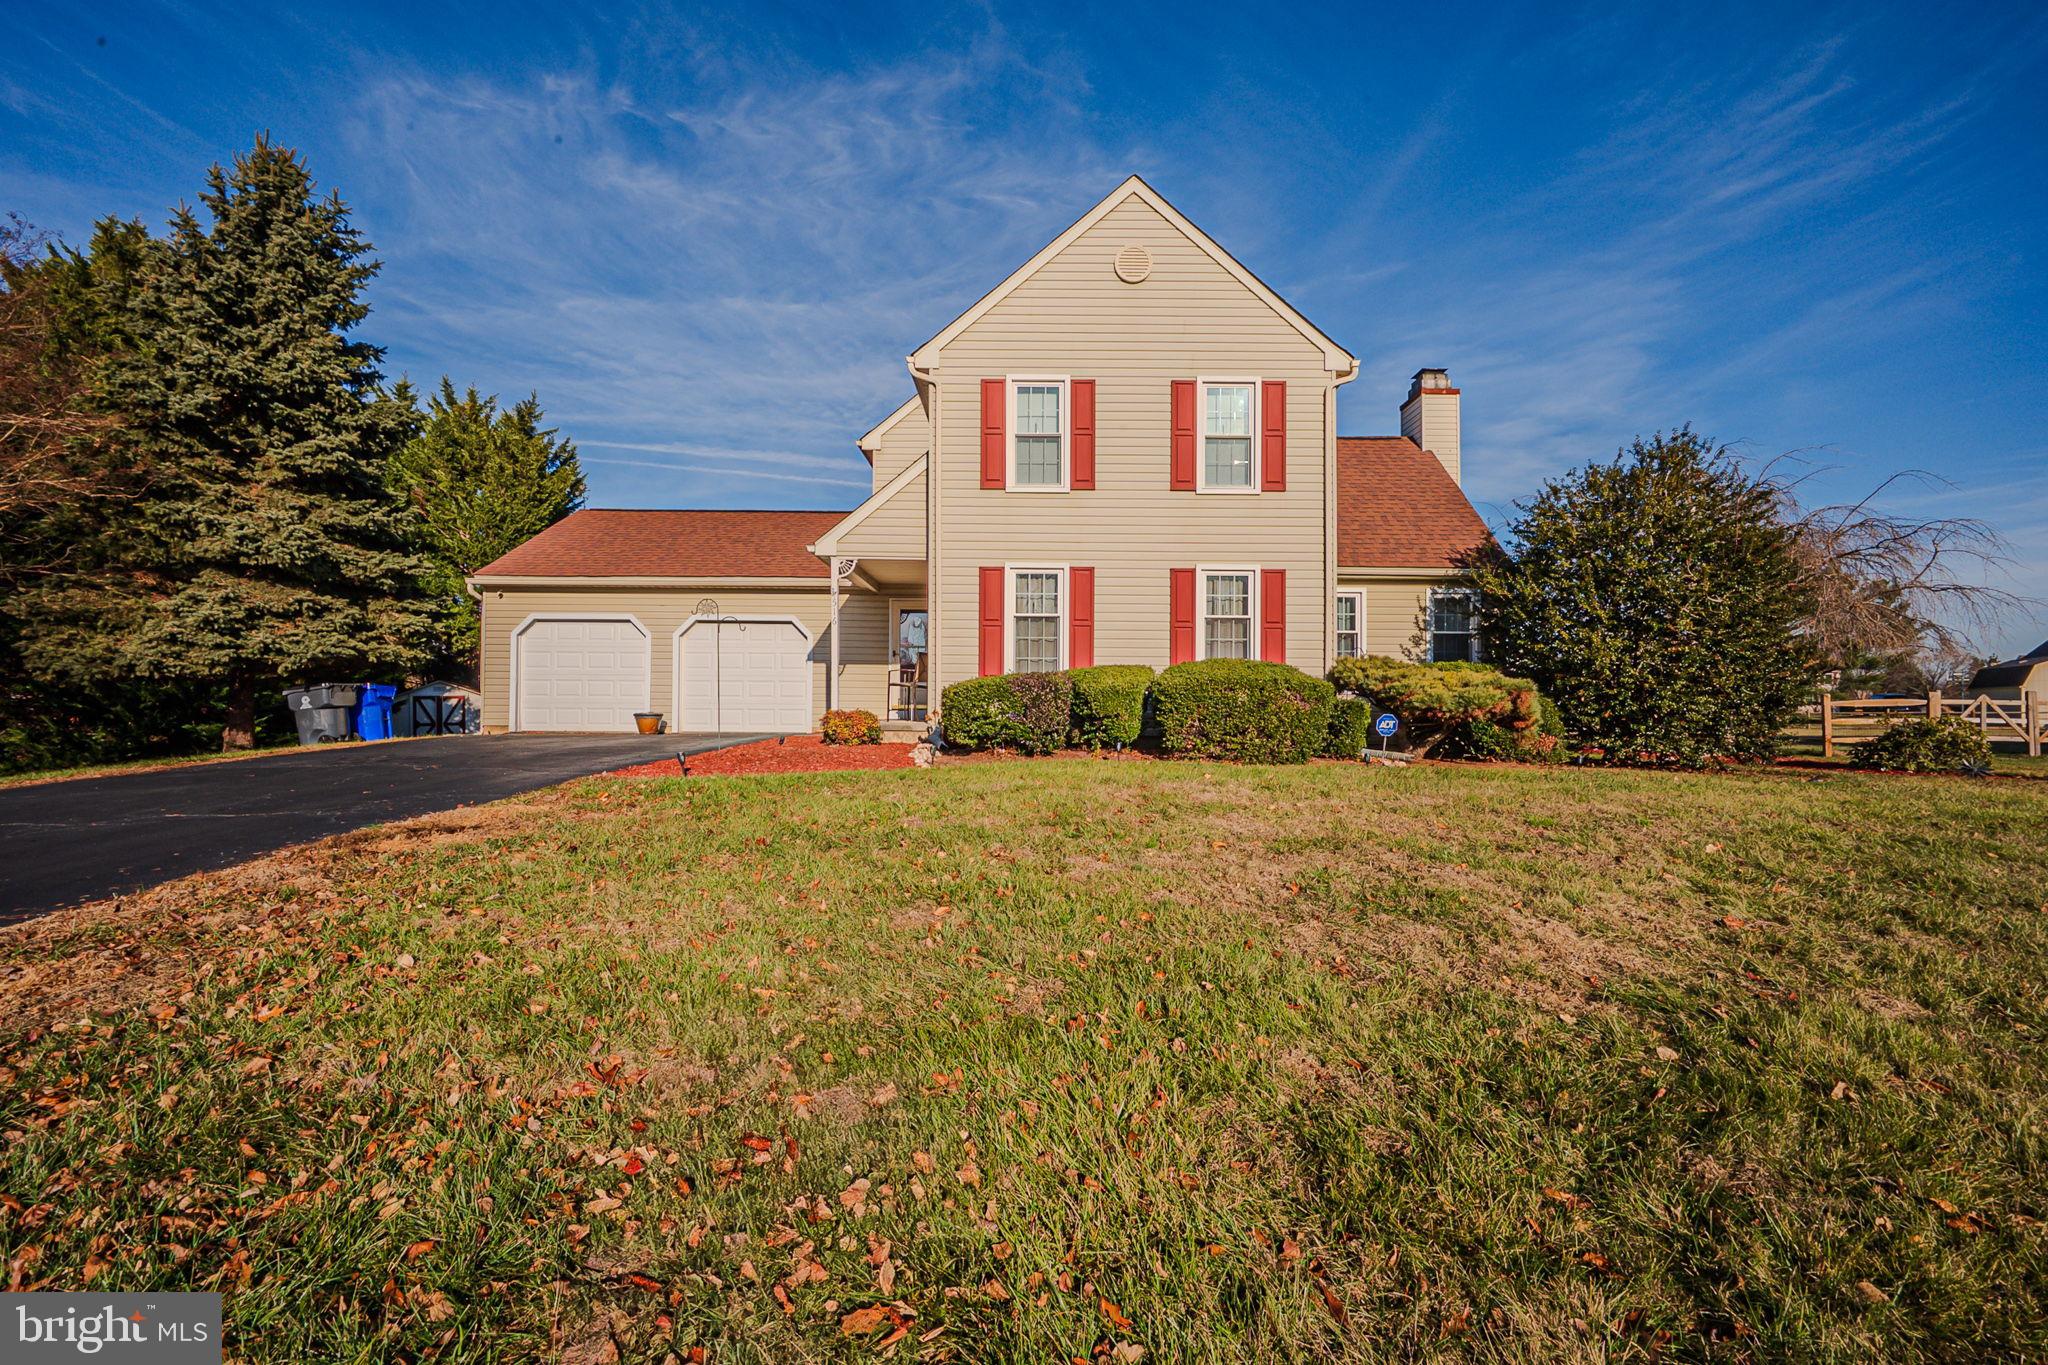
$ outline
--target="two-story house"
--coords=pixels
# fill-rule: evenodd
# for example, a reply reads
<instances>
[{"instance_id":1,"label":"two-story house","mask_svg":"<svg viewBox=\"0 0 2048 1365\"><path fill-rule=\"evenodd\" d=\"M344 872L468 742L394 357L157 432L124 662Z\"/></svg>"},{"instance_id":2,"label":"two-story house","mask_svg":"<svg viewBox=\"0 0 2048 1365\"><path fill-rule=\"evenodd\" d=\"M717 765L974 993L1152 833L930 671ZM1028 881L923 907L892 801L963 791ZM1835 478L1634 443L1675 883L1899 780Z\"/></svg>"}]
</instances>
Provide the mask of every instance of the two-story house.
<instances>
[{"instance_id":1,"label":"two-story house","mask_svg":"<svg viewBox=\"0 0 2048 1365\"><path fill-rule=\"evenodd\" d=\"M873 469L873 494L852 511L579 511L472 576L483 607L482 687L488 728L628 730L634 712L657 711L683 732L808 731L827 706L861 707L907 723L950 682L986 673L1237 656L1284 661L1318 675L1341 653L1470 658L1477 645L1454 565L1486 532L1460 488L1459 394L1442 369L1420 370L1400 408L1401 436L1338 437L1335 390L1357 376L1357 360L1135 176L908 356L912 394L857 443Z\"/></svg>"}]
</instances>

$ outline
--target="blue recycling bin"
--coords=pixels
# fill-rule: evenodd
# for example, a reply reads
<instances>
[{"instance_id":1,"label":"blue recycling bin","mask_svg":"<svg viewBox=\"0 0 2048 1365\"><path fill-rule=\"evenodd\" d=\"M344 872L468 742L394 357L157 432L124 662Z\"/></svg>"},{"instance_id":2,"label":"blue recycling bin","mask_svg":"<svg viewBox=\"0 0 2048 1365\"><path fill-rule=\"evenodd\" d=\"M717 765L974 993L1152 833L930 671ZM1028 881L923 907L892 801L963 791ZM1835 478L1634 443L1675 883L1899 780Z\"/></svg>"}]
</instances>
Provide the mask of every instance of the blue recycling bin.
<instances>
[{"instance_id":1,"label":"blue recycling bin","mask_svg":"<svg viewBox=\"0 0 2048 1365\"><path fill-rule=\"evenodd\" d=\"M366 684L361 686L359 698L352 717L356 736L363 740L383 740L393 737L392 715L393 703L398 689L391 685Z\"/></svg>"}]
</instances>

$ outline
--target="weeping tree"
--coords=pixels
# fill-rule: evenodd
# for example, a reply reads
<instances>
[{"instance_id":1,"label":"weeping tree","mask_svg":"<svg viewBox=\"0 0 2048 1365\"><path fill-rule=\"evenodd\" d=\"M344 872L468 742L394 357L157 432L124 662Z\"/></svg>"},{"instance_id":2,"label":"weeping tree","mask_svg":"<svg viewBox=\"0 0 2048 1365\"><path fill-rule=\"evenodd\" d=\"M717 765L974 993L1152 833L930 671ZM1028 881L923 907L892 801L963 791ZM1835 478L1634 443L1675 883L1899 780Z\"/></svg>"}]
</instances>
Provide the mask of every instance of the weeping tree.
<instances>
[{"instance_id":1,"label":"weeping tree","mask_svg":"<svg viewBox=\"0 0 2048 1365\"><path fill-rule=\"evenodd\" d=\"M378 349L349 335L369 312L361 294L378 267L338 195L321 196L297 154L263 137L229 169L212 168L199 212L181 207L140 284L128 323L134 342L104 364L100 384L137 486L98 535L88 560L37 590L38 630L24 642L24 657L45 676L124 676L142 683L212 682L225 690L224 749L251 746L259 697L293 681L398 668L419 657L431 621L418 591L422 567L406 547L398 504L385 486L385 464L411 434L412 408L382 391Z\"/></svg>"},{"instance_id":2,"label":"weeping tree","mask_svg":"<svg viewBox=\"0 0 2048 1365\"><path fill-rule=\"evenodd\" d=\"M1987 582L1987 574L2005 561L2007 545L1987 523L1973 518L1913 516L1886 509L1884 498L1914 485L1946 486L1924 471L1908 471L1888 477L1866 496L1851 502L1801 506L1800 493L1817 471L1791 478L1774 466L1763 477L1777 491L1780 519L1794 532L1794 548L1812 602L1801 629L1826 666L1847 676L1865 675L1882 691L1944 690L1959 686L1982 660L1970 637L2002 612L2021 605L2018 597Z\"/></svg>"}]
</instances>

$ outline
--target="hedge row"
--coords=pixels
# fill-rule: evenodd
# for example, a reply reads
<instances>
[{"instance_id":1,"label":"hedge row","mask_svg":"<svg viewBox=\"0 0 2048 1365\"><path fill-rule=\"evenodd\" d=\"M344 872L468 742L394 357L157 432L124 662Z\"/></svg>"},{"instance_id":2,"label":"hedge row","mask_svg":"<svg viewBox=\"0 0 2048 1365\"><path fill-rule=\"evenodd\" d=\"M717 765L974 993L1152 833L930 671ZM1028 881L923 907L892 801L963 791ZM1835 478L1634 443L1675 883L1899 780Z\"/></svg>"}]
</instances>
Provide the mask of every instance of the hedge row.
<instances>
[{"instance_id":1,"label":"hedge row","mask_svg":"<svg viewBox=\"0 0 2048 1365\"><path fill-rule=\"evenodd\" d=\"M1035 756L1068 745L1098 749L1133 744L1150 730L1166 754L1256 762L1300 763L1331 749L1334 688L1287 665L1237 660L1215 660L1174 666L1157 675L1143 665L1107 665L1059 673L999 675L972 679L946 687L942 695L943 730L947 743L967 749L1007 748ZM1370 724L1347 713L1345 735Z\"/></svg>"},{"instance_id":2,"label":"hedge row","mask_svg":"<svg viewBox=\"0 0 2048 1365\"><path fill-rule=\"evenodd\" d=\"M1341 659L1322 680L1287 665L1248 660L1212 660L1175 665L1156 675L1143 665L1109 665L1058 673L996 675L967 680L944 689L941 714L947 743L966 749L1010 749L1038 756L1068 745L1101 749L1152 737L1168 755L1266 763L1299 763L1318 756L1355 757L1371 743L1373 719L1382 710L1398 714L1410 749L1423 754L1436 747L1466 757L1553 761L1565 756L1563 729L1557 710L1530 682L1472 663L1417 664L1377 657Z\"/></svg>"}]
</instances>

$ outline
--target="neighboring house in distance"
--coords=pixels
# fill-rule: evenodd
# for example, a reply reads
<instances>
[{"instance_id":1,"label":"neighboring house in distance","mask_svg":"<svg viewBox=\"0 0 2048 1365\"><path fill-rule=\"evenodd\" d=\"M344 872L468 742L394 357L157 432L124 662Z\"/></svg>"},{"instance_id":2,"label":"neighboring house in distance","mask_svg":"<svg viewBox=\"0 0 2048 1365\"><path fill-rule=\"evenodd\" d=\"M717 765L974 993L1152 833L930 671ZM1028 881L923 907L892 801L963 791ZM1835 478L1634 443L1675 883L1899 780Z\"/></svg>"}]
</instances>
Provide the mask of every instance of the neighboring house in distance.
<instances>
[{"instance_id":1,"label":"neighboring house in distance","mask_svg":"<svg viewBox=\"0 0 2048 1365\"><path fill-rule=\"evenodd\" d=\"M1134 176L907 358L914 392L857 443L873 470L873 495L850 512L578 511L471 578L483 606L482 686L487 729L627 730L633 711L661 711L679 731L808 731L829 704L911 720L906 668L924 678L917 700L975 674L1132 662L1155 666L1216 656L1276 659L1320 675L1340 653L1471 658L1477 650L1468 594L1457 587L1456 562L1487 534L1461 489L1460 395L1441 368L1418 371L1400 411L1401 436L1337 437L1335 389L1356 377L1358 361Z\"/></svg>"},{"instance_id":2,"label":"neighboring house in distance","mask_svg":"<svg viewBox=\"0 0 2048 1365\"><path fill-rule=\"evenodd\" d=\"M2034 693L2048 703L2048 640L2044 642L2027 655L1987 665L1976 672L1964 689L1965 695L1972 697L1984 696L1997 700L2021 700L2026 693Z\"/></svg>"}]
</instances>

